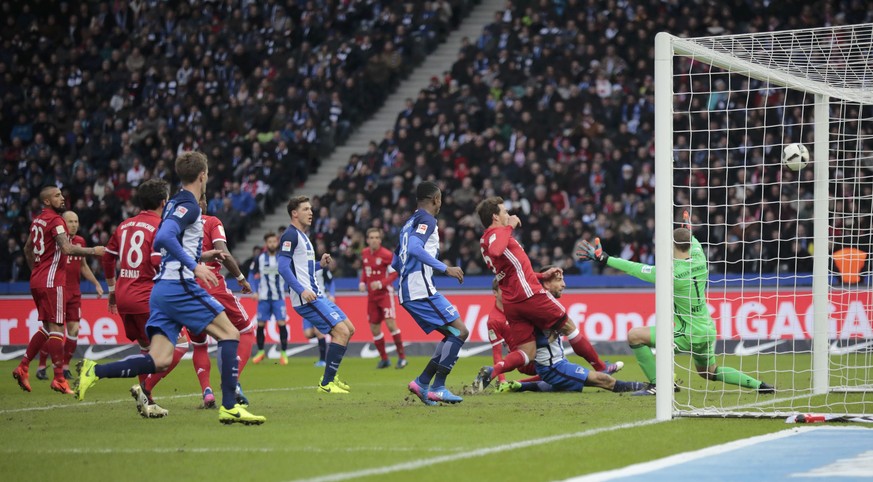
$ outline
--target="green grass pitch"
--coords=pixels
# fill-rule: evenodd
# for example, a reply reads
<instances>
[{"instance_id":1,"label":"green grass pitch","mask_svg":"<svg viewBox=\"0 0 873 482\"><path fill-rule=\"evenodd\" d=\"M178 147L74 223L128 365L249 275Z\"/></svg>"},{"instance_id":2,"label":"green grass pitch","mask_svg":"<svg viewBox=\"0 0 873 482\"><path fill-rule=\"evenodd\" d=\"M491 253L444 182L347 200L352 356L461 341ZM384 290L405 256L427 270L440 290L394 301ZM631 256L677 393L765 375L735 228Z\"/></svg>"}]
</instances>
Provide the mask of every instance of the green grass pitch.
<instances>
[{"instance_id":1,"label":"green grass pitch","mask_svg":"<svg viewBox=\"0 0 873 482\"><path fill-rule=\"evenodd\" d=\"M0 470L3 480L127 481L194 480L198 479L276 481L310 480L425 481L461 481L554 480L623 466L787 428L782 419L681 419L667 423L654 423L655 397L630 397L587 388L585 393L470 394L460 405L426 407L407 392L406 386L427 360L413 357L405 370L375 370L375 360L345 359L340 373L353 392L344 396L319 395L314 387L322 372L310 358L292 358L288 367L270 361L246 367L242 381L253 412L268 417L263 426L225 426L218 423L216 410L199 410L199 389L190 361L185 361L155 389L156 401L171 412L168 418L148 420L140 418L128 390L134 380L101 380L82 403L50 391L47 382L36 380L31 369L32 393L21 392L10 375L16 362L0 363L4 376L0 391ZM449 379L449 387L459 392L490 357L461 358ZM643 376L632 357L617 357L627 364L619 379L641 380ZM762 398L749 391L730 394L730 403L754 403ZM680 380L702 390L706 385L702 379L685 380L681 369ZM870 414L873 402L853 394ZM218 373L213 363L213 387L218 388ZM776 364L797 362L781 356ZM694 391L699 400L707 394Z\"/></svg>"}]
</instances>

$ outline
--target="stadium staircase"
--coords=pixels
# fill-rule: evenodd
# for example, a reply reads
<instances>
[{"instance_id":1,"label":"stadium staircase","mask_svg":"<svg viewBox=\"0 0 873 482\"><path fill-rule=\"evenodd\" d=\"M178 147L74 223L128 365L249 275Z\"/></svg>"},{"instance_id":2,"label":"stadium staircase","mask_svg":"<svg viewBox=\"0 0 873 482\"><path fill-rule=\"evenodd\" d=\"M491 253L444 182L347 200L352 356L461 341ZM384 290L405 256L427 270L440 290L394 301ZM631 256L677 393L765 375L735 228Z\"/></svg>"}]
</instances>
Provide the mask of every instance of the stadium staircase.
<instances>
[{"instance_id":1,"label":"stadium staircase","mask_svg":"<svg viewBox=\"0 0 873 482\"><path fill-rule=\"evenodd\" d=\"M416 99L419 91L427 86L431 77L436 76L442 78L443 73L450 70L455 60L463 37L469 37L474 43L481 34L483 27L493 20L494 12L504 10L505 0L483 0L474 6L469 15L461 21L459 28L450 33L446 40L420 65L414 69L408 77L400 83L396 91L387 98L385 102L373 116L357 127L344 144L337 147L329 156L322 160L321 165L317 172L310 175L305 185L294 191L295 195L317 196L326 192L329 184L336 176L337 170L346 165L352 153L365 153L370 140L379 142L383 139L385 131L393 128L397 114L403 109L407 98ZM250 258L253 247L263 244L263 234L288 224L289 218L284 206L289 196L285 196L273 213L267 214L259 226L247 235L245 241L239 242L234 250L235 257L240 261Z\"/></svg>"}]
</instances>

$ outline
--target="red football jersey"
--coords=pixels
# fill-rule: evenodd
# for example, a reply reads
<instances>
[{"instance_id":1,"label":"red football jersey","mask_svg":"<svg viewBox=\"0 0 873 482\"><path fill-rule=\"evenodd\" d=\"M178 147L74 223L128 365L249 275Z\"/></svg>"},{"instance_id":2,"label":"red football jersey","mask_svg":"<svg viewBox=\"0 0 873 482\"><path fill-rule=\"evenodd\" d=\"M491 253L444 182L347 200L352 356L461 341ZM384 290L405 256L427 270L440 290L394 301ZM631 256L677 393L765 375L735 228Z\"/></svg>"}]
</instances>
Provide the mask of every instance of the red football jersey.
<instances>
[{"instance_id":1,"label":"red football jersey","mask_svg":"<svg viewBox=\"0 0 873 482\"><path fill-rule=\"evenodd\" d=\"M397 272L388 273L388 269L391 265L393 257L393 253L385 247L380 247L377 251L373 252L369 247L365 247L362 251L362 267L360 281L365 283L367 292L369 297L374 298L384 297L389 295L389 289L398 276ZM370 284L375 281L380 281L382 284L382 289L374 291L370 289Z\"/></svg>"},{"instance_id":2,"label":"red football jersey","mask_svg":"<svg viewBox=\"0 0 873 482\"><path fill-rule=\"evenodd\" d=\"M480 249L486 264L498 277L504 304L521 302L544 290L539 282L539 277L533 270L529 258L520 244L511 236L512 228L508 226L487 228L480 241Z\"/></svg>"},{"instance_id":3,"label":"red football jersey","mask_svg":"<svg viewBox=\"0 0 873 482\"><path fill-rule=\"evenodd\" d=\"M145 211L121 223L113 234L106 248L106 253L103 259L104 273L114 273L117 259L119 268L115 290L117 306L120 314L149 313L149 298L154 283L153 279L156 273L155 267L160 264L161 254L152 250L153 241L161 220L159 216L150 211Z\"/></svg>"},{"instance_id":4,"label":"red football jersey","mask_svg":"<svg viewBox=\"0 0 873 482\"><path fill-rule=\"evenodd\" d=\"M65 287L68 294L80 294L80 274L82 263L84 258L80 256L67 256L66 275L66 283ZM85 239L77 235L70 240L72 245L83 247L85 246Z\"/></svg>"},{"instance_id":5,"label":"red football jersey","mask_svg":"<svg viewBox=\"0 0 873 482\"><path fill-rule=\"evenodd\" d=\"M490 313L487 322L488 334L489 340L493 346L505 343L510 351L514 351L516 348L512 342L509 324L505 315L495 304Z\"/></svg>"},{"instance_id":6,"label":"red football jersey","mask_svg":"<svg viewBox=\"0 0 873 482\"><path fill-rule=\"evenodd\" d=\"M222 223L218 217L202 214L204 224L203 229L202 251L208 251L214 249L214 243L217 241L227 242L225 231ZM221 272L222 265L220 261L214 261L204 264L211 269L216 276L222 277Z\"/></svg>"},{"instance_id":7,"label":"red football jersey","mask_svg":"<svg viewBox=\"0 0 873 482\"><path fill-rule=\"evenodd\" d=\"M66 282L66 263L65 256L55 241L55 236L60 235L68 236L64 219L57 212L50 208L45 208L33 221L30 228L30 236L33 247L34 259L34 264L30 280L30 288L45 288L64 287Z\"/></svg>"}]
</instances>

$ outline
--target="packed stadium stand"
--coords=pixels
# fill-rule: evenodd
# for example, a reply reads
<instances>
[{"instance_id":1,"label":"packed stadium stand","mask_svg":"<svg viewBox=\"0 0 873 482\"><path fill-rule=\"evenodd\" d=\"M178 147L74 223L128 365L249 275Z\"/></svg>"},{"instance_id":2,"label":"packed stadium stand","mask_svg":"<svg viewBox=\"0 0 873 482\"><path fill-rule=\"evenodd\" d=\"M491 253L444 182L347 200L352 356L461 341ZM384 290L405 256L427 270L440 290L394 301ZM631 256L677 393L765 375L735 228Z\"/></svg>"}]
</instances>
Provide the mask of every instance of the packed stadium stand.
<instances>
[{"instance_id":1,"label":"packed stadium stand","mask_svg":"<svg viewBox=\"0 0 873 482\"><path fill-rule=\"evenodd\" d=\"M154 176L173 180L173 158L183 150L198 149L210 156L209 212L223 219L233 243L254 230L261 215L308 178L327 154L376 109L399 82L458 24L469 4L462 1L200 1L58 2L45 0L0 3L4 26L0 33L0 212L0 280L27 281L29 274L21 252L31 217L39 211L38 189L48 183L62 187L69 208L78 211L88 243L104 245L117 222L137 212L131 200L139 183ZM413 185L426 178L438 181L445 192L440 223L442 258L471 275L484 274L473 207L485 196L501 195L523 222L524 244L536 266L556 264L573 274L593 267L574 263L571 250L579 238L599 236L608 252L636 261L653 262L654 116L652 72L654 35L661 30L688 36L736 33L870 21L873 17L865 2L765 2L760 0L636 2L621 0L509 1L475 37L463 40L452 69L431 79L397 116L394 128L361 149L314 203L313 240L337 260L337 276L357 276L364 231L373 224L386 230L386 245L393 248L400 225L414 208ZM766 231L767 222L779 222L767 208L767 191L755 182L755 171L724 160L724 196L744 196L762 200L755 209L736 213L738 231L708 234L715 240L741 235L746 228ZM721 272L741 269L729 251L709 258ZM800 238L798 257L807 259L810 251ZM679 172L690 186L696 181L694 172Z\"/></svg>"}]
</instances>

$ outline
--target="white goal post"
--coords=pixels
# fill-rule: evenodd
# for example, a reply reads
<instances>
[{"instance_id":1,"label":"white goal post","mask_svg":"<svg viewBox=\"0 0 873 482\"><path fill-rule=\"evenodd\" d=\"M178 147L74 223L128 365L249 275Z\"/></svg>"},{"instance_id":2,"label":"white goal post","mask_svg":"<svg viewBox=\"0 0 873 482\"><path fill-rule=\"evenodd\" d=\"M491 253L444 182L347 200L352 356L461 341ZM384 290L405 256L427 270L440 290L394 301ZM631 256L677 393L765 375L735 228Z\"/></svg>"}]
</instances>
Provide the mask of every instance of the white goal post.
<instances>
[{"instance_id":1,"label":"white goal post","mask_svg":"<svg viewBox=\"0 0 873 482\"><path fill-rule=\"evenodd\" d=\"M842 253L873 252L873 23L822 28L683 39L663 32L655 38L655 83L656 247L656 369L659 380L676 379L679 393L660 382L656 396L656 417L664 421L678 416L779 417L811 412L865 415L873 413L873 280L866 261L838 266L832 259L837 248ZM716 360L776 386L775 396L698 377L687 354L674 354L672 228L679 223L683 209L692 212L693 233L702 242L710 259L709 306L720 332ZM782 147L793 142L805 143L810 153L810 164L796 172L781 164ZM857 269L858 279L845 276Z\"/></svg>"}]
</instances>

